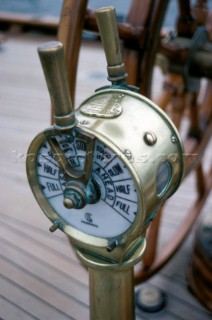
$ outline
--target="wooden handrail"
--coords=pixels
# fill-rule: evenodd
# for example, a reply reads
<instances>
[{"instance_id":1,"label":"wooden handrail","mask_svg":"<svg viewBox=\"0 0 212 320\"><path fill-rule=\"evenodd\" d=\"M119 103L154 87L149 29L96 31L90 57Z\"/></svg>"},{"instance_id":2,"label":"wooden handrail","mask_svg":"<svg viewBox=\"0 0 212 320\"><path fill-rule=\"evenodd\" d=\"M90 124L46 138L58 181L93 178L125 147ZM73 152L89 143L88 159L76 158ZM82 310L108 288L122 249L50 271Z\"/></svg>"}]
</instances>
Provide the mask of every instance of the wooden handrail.
<instances>
[{"instance_id":1,"label":"wooden handrail","mask_svg":"<svg viewBox=\"0 0 212 320\"><path fill-rule=\"evenodd\" d=\"M22 26L26 26L37 27L53 30L57 30L59 22L59 17L48 16L36 17L34 15L30 14L28 14L12 13L4 11L0 11L0 23L11 24L9 25L14 24Z\"/></svg>"}]
</instances>

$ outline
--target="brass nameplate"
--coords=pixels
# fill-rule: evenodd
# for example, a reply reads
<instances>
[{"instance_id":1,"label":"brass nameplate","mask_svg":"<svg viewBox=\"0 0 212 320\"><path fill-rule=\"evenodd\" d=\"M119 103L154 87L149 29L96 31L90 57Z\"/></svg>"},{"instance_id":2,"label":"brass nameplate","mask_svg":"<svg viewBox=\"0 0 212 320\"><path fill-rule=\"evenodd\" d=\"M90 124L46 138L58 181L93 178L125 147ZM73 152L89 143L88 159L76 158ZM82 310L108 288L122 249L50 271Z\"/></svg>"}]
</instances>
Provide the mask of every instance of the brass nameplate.
<instances>
[{"instance_id":1,"label":"brass nameplate","mask_svg":"<svg viewBox=\"0 0 212 320\"><path fill-rule=\"evenodd\" d=\"M114 118L118 116L122 113L122 108L121 103L125 95L121 93L111 94L106 93L108 94L102 94L88 100L82 105L80 109L81 113L90 116L92 116L100 118Z\"/></svg>"}]
</instances>

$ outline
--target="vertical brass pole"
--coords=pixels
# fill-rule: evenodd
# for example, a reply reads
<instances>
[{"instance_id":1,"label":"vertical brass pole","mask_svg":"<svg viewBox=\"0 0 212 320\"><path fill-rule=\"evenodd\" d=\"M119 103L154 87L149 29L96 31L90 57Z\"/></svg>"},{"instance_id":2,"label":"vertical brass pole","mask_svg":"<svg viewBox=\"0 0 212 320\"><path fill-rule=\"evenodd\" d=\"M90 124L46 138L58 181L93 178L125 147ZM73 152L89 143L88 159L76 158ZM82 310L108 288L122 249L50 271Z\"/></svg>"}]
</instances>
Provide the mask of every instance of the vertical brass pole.
<instances>
[{"instance_id":1,"label":"vertical brass pole","mask_svg":"<svg viewBox=\"0 0 212 320\"><path fill-rule=\"evenodd\" d=\"M134 304L134 288L133 271L132 267L126 270L114 271L106 271L98 270L93 268L89 268L90 294L90 319L94 320L131 320L135 319Z\"/></svg>"},{"instance_id":2,"label":"vertical brass pole","mask_svg":"<svg viewBox=\"0 0 212 320\"><path fill-rule=\"evenodd\" d=\"M141 261L146 248L146 240L144 239L140 247L131 254L127 260L120 263L111 263L100 259L96 256L90 255L79 250L76 250L77 255L83 265L87 267L89 272L90 306L90 320L135 320L134 290L134 269L135 264Z\"/></svg>"}]
</instances>

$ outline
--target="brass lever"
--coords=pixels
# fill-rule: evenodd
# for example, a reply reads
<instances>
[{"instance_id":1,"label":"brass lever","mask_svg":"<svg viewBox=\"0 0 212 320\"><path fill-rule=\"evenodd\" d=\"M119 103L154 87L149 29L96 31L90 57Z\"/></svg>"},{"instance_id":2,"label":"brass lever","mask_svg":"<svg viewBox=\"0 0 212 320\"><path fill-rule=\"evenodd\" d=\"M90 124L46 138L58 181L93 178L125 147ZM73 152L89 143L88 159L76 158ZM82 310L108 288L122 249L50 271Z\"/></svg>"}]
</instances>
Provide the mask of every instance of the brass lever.
<instances>
[{"instance_id":1,"label":"brass lever","mask_svg":"<svg viewBox=\"0 0 212 320\"><path fill-rule=\"evenodd\" d=\"M125 68L122 58L121 48L119 38L115 9L112 7L104 7L99 9L95 12L98 26L101 38L105 52L106 57L108 66L107 65L108 75L108 80L112 82L112 84L121 84L126 83L127 74Z\"/></svg>"},{"instance_id":2,"label":"brass lever","mask_svg":"<svg viewBox=\"0 0 212 320\"><path fill-rule=\"evenodd\" d=\"M74 114L70 95L68 82L67 71L65 64L64 51L63 45L61 42L53 41L44 44L38 47L38 53L40 58L44 73L53 107L54 111L54 124L56 129L63 130L69 129L73 128L76 124L76 119Z\"/></svg>"}]
</instances>

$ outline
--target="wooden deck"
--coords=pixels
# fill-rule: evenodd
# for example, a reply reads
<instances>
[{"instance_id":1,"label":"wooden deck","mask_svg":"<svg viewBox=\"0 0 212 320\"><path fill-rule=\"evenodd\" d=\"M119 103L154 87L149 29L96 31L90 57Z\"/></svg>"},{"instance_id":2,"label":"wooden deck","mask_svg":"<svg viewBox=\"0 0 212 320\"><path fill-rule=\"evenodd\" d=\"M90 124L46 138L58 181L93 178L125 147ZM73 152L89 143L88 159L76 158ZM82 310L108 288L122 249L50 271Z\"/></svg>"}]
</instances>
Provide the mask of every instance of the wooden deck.
<instances>
[{"instance_id":1,"label":"wooden deck","mask_svg":"<svg viewBox=\"0 0 212 320\"><path fill-rule=\"evenodd\" d=\"M50 102L41 68L36 51L37 46L42 42L52 40L52 38L35 34L7 34L7 40L0 48L0 151L0 175L1 179L0 190L1 205L0 210L0 319L7 320L29 320L33 319L46 320L59 320L71 319L84 320L89 319L88 276L87 272L79 263L68 243L66 236L59 231L52 234L47 230L51 224L41 211L34 198L28 185L25 170L25 159L28 146L35 135L40 131L49 126L50 118ZM191 259L193 239L192 231L181 249L166 267L158 274L150 279L147 284L161 288L167 296L167 306L160 312L153 314L142 313L136 308L136 319L155 319L172 320L177 319L190 320L211 319L210 315L188 291L186 276L189 263ZM81 51L78 79L76 105L93 92L95 88L105 84L106 64L103 52L98 44L84 43ZM167 207L160 238L160 246L167 241L178 225L187 206L195 193L194 184L194 177L191 175ZM212 210L212 196L211 194L203 210L203 215ZM211 144L207 151L206 167L211 162ZM154 85L155 91L159 91L160 87L155 85L161 77L160 72L156 70L156 81Z\"/></svg>"}]
</instances>

